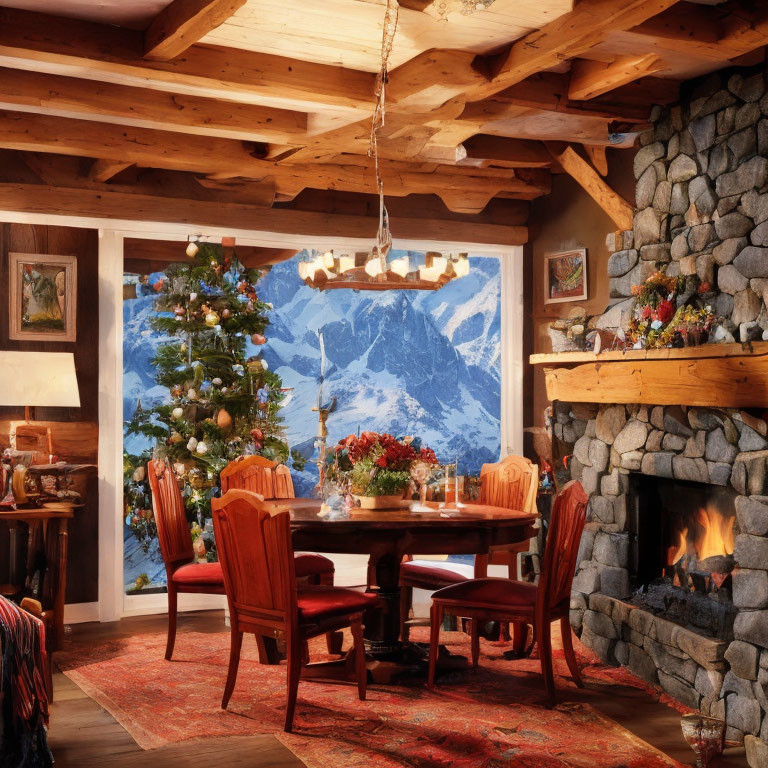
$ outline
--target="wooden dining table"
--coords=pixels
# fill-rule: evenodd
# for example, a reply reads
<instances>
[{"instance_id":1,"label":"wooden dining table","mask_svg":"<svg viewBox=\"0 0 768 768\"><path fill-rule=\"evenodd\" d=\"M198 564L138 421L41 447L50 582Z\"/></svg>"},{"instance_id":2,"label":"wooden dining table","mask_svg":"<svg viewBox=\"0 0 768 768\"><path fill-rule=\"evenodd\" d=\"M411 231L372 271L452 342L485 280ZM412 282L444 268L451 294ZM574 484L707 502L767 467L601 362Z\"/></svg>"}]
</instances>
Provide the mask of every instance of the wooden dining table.
<instances>
[{"instance_id":1,"label":"wooden dining table","mask_svg":"<svg viewBox=\"0 0 768 768\"><path fill-rule=\"evenodd\" d=\"M412 512L409 508L368 510L354 507L344 518L321 516L321 501L317 499L295 498L266 502L272 508L290 510L293 546L295 550L345 554L367 554L376 573L376 585L370 588L380 597L377 608L366 612L364 637L370 670L375 680L388 683L401 671L412 670L422 654L416 652L412 643L401 643L399 636L399 571L403 555L411 553L422 555L485 554L491 547L519 543L535 535L535 515L499 507L469 503L458 508L450 504L428 503L428 512ZM314 664L306 669L310 676Z\"/></svg>"}]
</instances>

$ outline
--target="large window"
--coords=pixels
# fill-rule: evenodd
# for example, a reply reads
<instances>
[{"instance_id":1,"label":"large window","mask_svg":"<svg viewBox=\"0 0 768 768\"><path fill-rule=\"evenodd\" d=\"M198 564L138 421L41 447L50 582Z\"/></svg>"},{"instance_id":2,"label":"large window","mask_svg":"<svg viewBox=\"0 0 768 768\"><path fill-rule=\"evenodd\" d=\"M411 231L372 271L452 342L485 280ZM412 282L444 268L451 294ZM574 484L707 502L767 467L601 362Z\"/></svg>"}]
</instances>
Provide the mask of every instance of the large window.
<instances>
[{"instance_id":1,"label":"large window","mask_svg":"<svg viewBox=\"0 0 768 768\"><path fill-rule=\"evenodd\" d=\"M264 352L271 368L281 376L286 390L282 413L289 443L309 460L302 472L293 471L297 495L310 495L317 480L317 469L313 462L318 421L312 408L317 402L321 371L320 333L325 351L324 401L336 397L336 409L328 418L329 445L358 429L420 435L444 462L458 459L460 473L478 473L482 463L498 460L500 445L501 313L500 300L501 272L498 258L472 257L470 275L435 291L319 291L305 286L297 275L298 257L273 267L257 286L260 300L273 304ZM160 276L151 274L146 286L124 302L124 418L129 419L140 400L145 406L165 397L168 390L155 384L152 359L161 340L149 327L154 301L151 286ZM155 540L141 535L145 525L129 515L125 528L125 589L133 591L139 578L144 592L164 585L165 573ZM126 436L125 452L137 456L150 446L141 438ZM136 277L126 275L126 282L136 282Z\"/></svg>"}]
</instances>

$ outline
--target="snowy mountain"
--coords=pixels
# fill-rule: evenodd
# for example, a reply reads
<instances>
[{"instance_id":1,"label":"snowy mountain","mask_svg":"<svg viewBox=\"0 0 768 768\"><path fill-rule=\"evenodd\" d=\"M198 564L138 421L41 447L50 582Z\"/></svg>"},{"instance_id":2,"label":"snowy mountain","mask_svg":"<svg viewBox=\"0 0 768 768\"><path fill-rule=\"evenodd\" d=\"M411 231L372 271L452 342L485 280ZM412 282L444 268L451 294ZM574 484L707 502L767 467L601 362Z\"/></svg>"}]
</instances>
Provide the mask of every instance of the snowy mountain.
<instances>
[{"instance_id":1,"label":"snowy mountain","mask_svg":"<svg viewBox=\"0 0 768 768\"><path fill-rule=\"evenodd\" d=\"M324 400L336 395L339 407L328 419L330 445L350 433L368 429L396 434L419 434L442 460L452 461L458 456L461 472L478 472L482 463L497 460L500 446L500 265L496 258L470 258L470 275L433 292L411 291L360 292L345 290L316 291L303 284L297 272L298 257L273 267L257 286L260 299L273 304L263 355L289 388L282 411L290 444L308 458L313 457L318 415L310 410L317 401L321 362L318 332L323 334L326 357ZM167 397L167 390L155 384L151 361L162 338L148 328L154 299L150 296L124 302L124 413L126 420L134 412L139 396L144 406ZM296 474L297 494L308 494L317 477L308 471ZM126 449L137 454L144 446L141 439L126 438Z\"/></svg>"}]
</instances>

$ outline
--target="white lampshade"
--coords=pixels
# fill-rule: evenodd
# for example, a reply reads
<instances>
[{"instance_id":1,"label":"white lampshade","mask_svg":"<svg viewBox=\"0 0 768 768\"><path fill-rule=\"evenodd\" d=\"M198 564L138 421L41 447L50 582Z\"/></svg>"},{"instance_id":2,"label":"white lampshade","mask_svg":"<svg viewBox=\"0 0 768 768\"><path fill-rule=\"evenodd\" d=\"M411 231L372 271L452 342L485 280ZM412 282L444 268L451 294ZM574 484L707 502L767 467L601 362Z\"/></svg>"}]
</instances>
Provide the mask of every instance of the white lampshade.
<instances>
[{"instance_id":1,"label":"white lampshade","mask_svg":"<svg viewBox=\"0 0 768 768\"><path fill-rule=\"evenodd\" d=\"M2 351L0 355L0 368L3 372L0 382L0 406L81 407L73 353L57 353Z\"/></svg>"},{"instance_id":2,"label":"white lampshade","mask_svg":"<svg viewBox=\"0 0 768 768\"><path fill-rule=\"evenodd\" d=\"M390 265L391 270L400 277L405 277L410 271L410 264L409 257L406 255L404 256L393 260Z\"/></svg>"},{"instance_id":3,"label":"white lampshade","mask_svg":"<svg viewBox=\"0 0 768 768\"><path fill-rule=\"evenodd\" d=\"M355 268L355 257L347 254L342 254L339 259L339 273L343 274Z\"/></svg>"},{"instance_id":4,"label":"white lampshade","mask_svg":"<svg viewBox=\"0 0 768 768\"><path fill-rule=\"evenodd\" d=\"M464 277L468 275L470 270L468 257L463 253L453 264L454 270L457 278Z\"/></svg>"},{"instance_id":5,"label":"white lampshade","mask_svg":"<svg viewBox=\"0 0 768 768\"><path fill-rule=\"evenodd\" d=\"M381 259L378 257L371 257L365 265L365 272L371 277L375 277L383 273L383 269L381 263Z\"/></svg>"},{"instance_id":6,"label":"white lampshade","mask_svg":"<svg viewBox=\"0 0 768 768\"><path fill-rule=\"evenodd\" d=\"M448 264L448 260L446 257L439 255L433 257L432 263L432 267L437 271L438 275L444 273L446 269Z\"/></svg>"}]
</instances>

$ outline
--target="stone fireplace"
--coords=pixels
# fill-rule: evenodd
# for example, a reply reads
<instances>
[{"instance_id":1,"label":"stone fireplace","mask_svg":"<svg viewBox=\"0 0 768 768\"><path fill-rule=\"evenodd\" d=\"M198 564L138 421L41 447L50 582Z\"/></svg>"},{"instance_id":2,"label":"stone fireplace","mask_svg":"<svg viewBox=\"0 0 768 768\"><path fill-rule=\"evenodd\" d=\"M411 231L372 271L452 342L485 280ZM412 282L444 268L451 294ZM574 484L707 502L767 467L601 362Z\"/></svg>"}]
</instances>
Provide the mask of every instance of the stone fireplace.
<instances>
[{"instance_id":1,"label":"stone fireplace","mask_svg":"<svg viewBox=\"0 0 768 768\"><path fill-rule=\"evenodd\" d=\"M569 455L568 474L581 482L591 499L572 594L571 621L582 641L609 663L621 664L685 704L727 721L729 739L743 740L751 768L768 768L768 488L766 484L768 386L768 235L768 93L765 63L755 67L721 71L682 85L680 103L652 110L652 128L640 136L634 167L636 183L634 230L615 234L616 249L607 263L611 303L602 316L587 320L586 330L616 331L627 326L635 305L633 289L658 269L686 279L677 303L711 308L721 321L709 339L726 345L683 349L542 355L548 394L552 404L557 456Z\"/></svg>"},{"instance_id":2,"label":"stone fireplace","mask_svg":"<svg viewBox=\"0 0 768 768\"><path fill-rule=\"evenodd\" d=\"M707 714L727 719L729 739L742 740L746 734L768 740L768 697L768 496L764 496L768 450L768 424L743 410L671 406L604 405L555 403L555 434L576 437L569 465L571 477L579 479L590 496L588 520L582 539L571 604L571 621L582 641L609 663L623 664L647 681L658 685L676 699Z\"/></svg>"}]
</instances>

